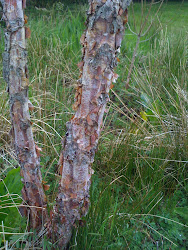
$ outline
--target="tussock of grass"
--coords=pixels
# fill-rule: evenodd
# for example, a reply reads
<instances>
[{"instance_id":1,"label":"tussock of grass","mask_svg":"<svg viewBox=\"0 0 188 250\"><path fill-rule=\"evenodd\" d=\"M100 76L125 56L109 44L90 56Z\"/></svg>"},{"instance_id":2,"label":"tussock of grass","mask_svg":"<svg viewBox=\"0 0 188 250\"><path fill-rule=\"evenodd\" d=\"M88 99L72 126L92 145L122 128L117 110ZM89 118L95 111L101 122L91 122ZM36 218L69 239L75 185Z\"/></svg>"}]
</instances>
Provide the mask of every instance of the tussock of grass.
<instances>
[{"instance_id":1,"label":"tussock of grass","mask_svg":"<svg viewBox=\"0 0 188 250\"><path fill-rule=\"evenodd\" d=\"M127 29L120 57L120 63L117 70L120 76L116 85L111 93L111 100L106 110L104 125L94 166L95 173L92 184L91 193L91 207L87 218L80 222L80 226L75 228L70 247L74 249L139 249L142 245L144 249L162 248L167 249L186 249L187 227L187 216L181 211L187 211L187 163L188 141L187 137L188 127L187 64L187 34L185 30L186 22L179 29L178 25L182 24L182 20L177 19L178 12L185 21L187 5L182 8L170 3L162 7L160 23L161 29L154 37L139 47L132 75L130 88L126 90L124 86L131 59L136 37L132 36ZM29 91L30 100L36 108L32 114L33 130L36 142L43 150L41 158L42 173L45 181L49 183L48 199L49 207L53 205L59 179L57 164L61 147L61 140L65 133L65 124L73 114L71 106L74 96L74 89L79 72L76 65L79 61L81 56L79 39L84 29L85 11L86 7L80 5L79 12L76 8L64 10L55 5L51 10L35 10L29 13L29 21L32 32L32 37L28 42L29 68L31 85ZM14 150L9 132L11 126L6 88L1 76L0 106L0 178L4 179L10 169L16 166ZM27 236L27 223L22 221L21 231L24 235L6 235L5 232L15 232L6 225L2 224L2 245L9 244L16 248L20 248L36 246L51 249L52 245L46 237L35 234ZM138 26L141 6L137 4L135 10L136 21ZM148 36L152 36L159 24L155 23ZM133 25L132 15L130 9L130 25ZM174 20L169 22L168 14ZM3 44L1 44L1 54L3 50Z\"/></svg>"}]
</instances>

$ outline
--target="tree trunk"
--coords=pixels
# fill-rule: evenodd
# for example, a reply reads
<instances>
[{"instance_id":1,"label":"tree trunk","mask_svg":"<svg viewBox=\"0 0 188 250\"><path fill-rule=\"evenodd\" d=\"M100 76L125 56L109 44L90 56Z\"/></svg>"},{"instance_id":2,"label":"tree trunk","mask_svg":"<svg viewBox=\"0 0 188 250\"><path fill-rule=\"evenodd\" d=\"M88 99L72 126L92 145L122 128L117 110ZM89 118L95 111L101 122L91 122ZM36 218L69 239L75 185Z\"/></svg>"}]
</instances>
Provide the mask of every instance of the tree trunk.
<instances>
[{"instance_id":1,"label":"tree trunk","mask_svg":"<svg viewBox=\"0 0 188 250\"><path fill-rule=\"evenodd\" d=\"M47 218L46 203L46 198L43 189L41 178L39 155L39 150L34 141L31 125L29 109L32 108L31 104L28 100L28 87L29 83L27 65L26 39L30 34L30 29L23 26L27 21L24 17L23 9L26 7L26 0L1 0L3 7L3 18L6 22L5 39L5 51L3 55L3 72L4 78L7 83L10 100L10 110L12 125L12 132L16 154L21 167L21 174L24 180L24 187L22 191L25 204L30 206L20 209L26 216L28 210L30 218L30 226L33 228L41 227L42 223Z\"/></svg>"},{"instance_id":2,"label":"tree trunk","mask_svg":"<svg viewBox=\"0 0 188 250\"><path fill-rule=\"evenodd\" d=\"M52 226L50 232L61 247L66 246L71 236L73 226L76 220L80 220L82 216L86 215L88 211L89 201L89 191L91 180L91 176L93 172L92 166L101 130L105 108L109 98L109 91L112 86L112 82L116 82L117 74L113 72L117 64L117 57L124 33L124 25L127 21L127 8L132 0L89 0L89 8L87 22L86 21L87 28L81 39L81 43L83 46L83 58L82 62L78 64L81 74L78 84L75 97L76 101L73 106L76 111L75 115L67 125L67 131L64 143L64 149L59 162L61 166L62 176L56 201L53 212L51 214Z\"/></svg>"}]
</instances>

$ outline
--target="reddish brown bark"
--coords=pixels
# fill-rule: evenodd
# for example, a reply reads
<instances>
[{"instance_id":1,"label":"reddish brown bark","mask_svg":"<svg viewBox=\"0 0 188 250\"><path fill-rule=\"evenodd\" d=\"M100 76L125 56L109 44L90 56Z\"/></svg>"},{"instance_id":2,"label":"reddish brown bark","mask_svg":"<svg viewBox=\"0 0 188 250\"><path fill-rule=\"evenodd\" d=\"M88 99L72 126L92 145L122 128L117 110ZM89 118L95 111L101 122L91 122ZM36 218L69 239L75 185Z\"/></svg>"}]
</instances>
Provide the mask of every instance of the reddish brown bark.
<instances>
[{"instance_id":1,"label":"reddish brown bark","mask_svg":"<svg viewBox=\"0 0 188 250\"><path fill-rule=\"evenodd\" d=\"M89 0L90 7L88 13L87 23L87 28L82 37L81 41L83 48L83 55L82 62L78 64L81 74L75 97L76 102L73 106L76 111L75 115L67 125L67 131L64 143L64 149L61 155L60 162L62 174L62 178L60 184L55 206L51 216L52 222L52 227L49 233L54 235L54 240L58 242L60 247L66 246L71 236L73 226L76 220L80 220L82 216L87 215L89 204L89 191L91 180L91 176L93 172L92 166L101 130L105 108L109 98L109 91L113 83L117 78L117 74L113 72L117 64L117 54L121 45L122 40L124 33L124 26L127 21L127 7L130 3L130 0Z\"/></svg>"},{"instance_id":2,"label":"reddish brown bark","mask_svg":"<svg viewBox=\"0 0 188 250\"><path fill-rule=\"evenodd\" d=\"M51 214L51 222L49 225L49 233L58 243L60 247L66 246L70 239L72 232L72 228L76 220L80 220L82 216L87 215L89 204L89 190L93 171L92 166L100 134L105 108L109 98L109 91L113 83L117 78L117 74L113 72L118 60L117 56L122 40L124 32L124 26L127 20L127 7L130 3L130 0L89 0L90 8L88 12L87 28L82 37L81 42L83 46L83 61L78 65L80 69L81 75L76 92L74 108L76 112L75 116L67 124L67 131L64 143L64 149L61 155L60 162L62 177L59 187L58 195L56 199L56 204ZM19 0L1 0L4 12L4 17L7 27L5 34L4 71L4 77L7 82L10 97L11 115L15 148L21 167L21 172L24 179L24 184L23 195L26 201L30 206L30 218L31 226L36 228L42 224L42 218L47 219L46 204L46 198L42 186L38 151L34 142L29 114L28 89L29 82L27 72L27 57L25 41L25 37L30 36L30 30L25 30L23 10L25 6L25 1Z\"/></svg>"},{"instance_id":3,"label":"reddish brown bark","mask_svg":"<svg viewBox=\"0 0 188 250\"><path fill-rule=\"evenodd\" d=\"M33 137L30 118L29 109L31 105L28 100L28 89L29 83L27 66L27 62L26 39L29 35L29 29L24 27L24 22L25 24L23 9L25 8L26 0L1 0L3 7L3 18L6 22L5 39L5 51L3 55L3 74L8 86L8 90L10 99L10 110L12 125L12 132L16 154L21 167L21 174L23 177L24 183L24 187L22 191L24 200L29 207L26 209L22 208L21 211L26 215L30 215L30 226L33 228L41 227L47 217L46 204L46 198L42 187L40 167L39 157Z\"/></svg>"}]
</instances>

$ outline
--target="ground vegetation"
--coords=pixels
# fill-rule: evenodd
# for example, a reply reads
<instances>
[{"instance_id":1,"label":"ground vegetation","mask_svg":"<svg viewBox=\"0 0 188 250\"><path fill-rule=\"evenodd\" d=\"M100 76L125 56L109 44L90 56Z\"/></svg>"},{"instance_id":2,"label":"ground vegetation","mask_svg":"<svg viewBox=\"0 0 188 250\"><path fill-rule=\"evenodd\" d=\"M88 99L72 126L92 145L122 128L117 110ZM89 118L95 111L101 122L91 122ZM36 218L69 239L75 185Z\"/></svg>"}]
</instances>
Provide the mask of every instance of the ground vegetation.
<instances>
[{"instance_id":1,"label":"ground vegetation","mask_svg":"<svg viewBox=\"0 0 188 250\"><path fill-rule=\"evenodd\" d=\"M119 64L116 70L119 76L110 93L111 100L106 108L103 130L100 139L94 165L94 172L90 194L91 200L91 206L87 218L80 221L80 225L75 225L74 231L70 247L77 249L109 248L124 249L139 249L141 245L145 249L159 248L168 249L186 249L188 236L187 220L187 157L188 146L187 133L187 109L188 105L187 92L187 12L188 8L187 4L168 3L163 5L158 15L160 22L154 23L143 43L139 46L131 75L128 89L124 88L137 38L128 28L124 40L119 58ZM55 3L51 9L47 8L32 7L27 14L32 35L28 41L29 73L30 80L29 95L35 108L31 115L34 136L38 146L42 148L41 157L42 173L46 192L48 199L48 210L52 210L60 178L58 163L61 149L62 131L66 132L65 124L74 114L72 107L79 71L77 65L81 59L80 38L85 28L84 23L86 19L86 5L73 5L69 8L64 5ZM14 248L35 247L51 249L52 244L45 235L29 231L27 220L22 218L17 207L22 201L21 194L22 184L10 134L10 122L8 98L6 91L6 85L1 75L0 96L0 176L1 180L0 185L0 216L1 226L0 243L3 248L10 246ZM139 25L142 13L140 4L136 2L129 12L129 23L131 30L136 31ZM4 50L4 42L1 38L1 63L0 70L2 76L2 54ZM155 32L160 23L161 28L156 35ZM151 15L155 15L154 7ZM1 37L4 35L1 28Z\"/></svg>"}]
</instances>

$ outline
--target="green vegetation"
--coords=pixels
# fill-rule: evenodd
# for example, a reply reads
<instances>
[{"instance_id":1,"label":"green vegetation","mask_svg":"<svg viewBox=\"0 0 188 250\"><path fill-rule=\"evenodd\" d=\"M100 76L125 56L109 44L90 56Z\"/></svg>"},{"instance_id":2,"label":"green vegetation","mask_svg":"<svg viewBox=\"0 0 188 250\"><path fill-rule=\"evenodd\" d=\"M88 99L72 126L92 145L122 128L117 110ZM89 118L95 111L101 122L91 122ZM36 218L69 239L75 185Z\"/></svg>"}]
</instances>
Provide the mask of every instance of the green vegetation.
<instances>
[{"instance_id":1,"label":"green vegetation","mask_svg":"<svg viewBox=\"0 0 188 250\"><path fill-rule=\"evenodd\" d=\"M125 84L132 56L136 41L136 37L127 29L119 58L120 62L116 71L120 76L118 80L110 94L111 100L107 107L103 130L94 164L94 173L91 191L91 203L89 215L76 225L70 246L74 249L186 249L188 236L188 186L187 182L188 146L188 126L187 113L188 103L187 82L188 78L187 67L188 46L187 42L188 14L188 4L167 3L163 5L155 22L146 37L142 38L145 42L140 44L131 78L130 88L126 89ZM34 9L28 10L29 22L32 31L32 35L28 42L28 46L30 81L30 99L36 108L32 114L33 128L36 142L42 149L41 162L43 178L51 188L47 191L49 210L53 205L59 179L58 169L57 165L61 148L61 139L65 133L65 124L73 115L72 106L74 95L74 90L79 74L76 64L81 60L81 48L79 42L80 37L84 29L85 13L87 6L77 5L69 9L60 4L54 4L51 10ZM21 218L16 208L21 202L17 195L21 195L21 182L18 176L18 164L15 160L15 155L10 134L10 122L8 100L5 84L1 76L0 95L0 178L5 181L0 181L0 220L1 224L0 243L4 247L7 241L13 248L35 247L46 249L51 249L52 245L46 237L41 238L36 234L27 234L27 222ZM141 4L135 4L134 12L135 16L135 27L138 29L141 18ZM129 24L135 33L132 7L129 9ZM2 39L0 55L0 70L2 73L2 61L3 43ZM154 16L157 6L150 13ZM1 213L7 213L4 218ZM154 32L160 27L157 34Z\"/></svg>"}]
</instances>

